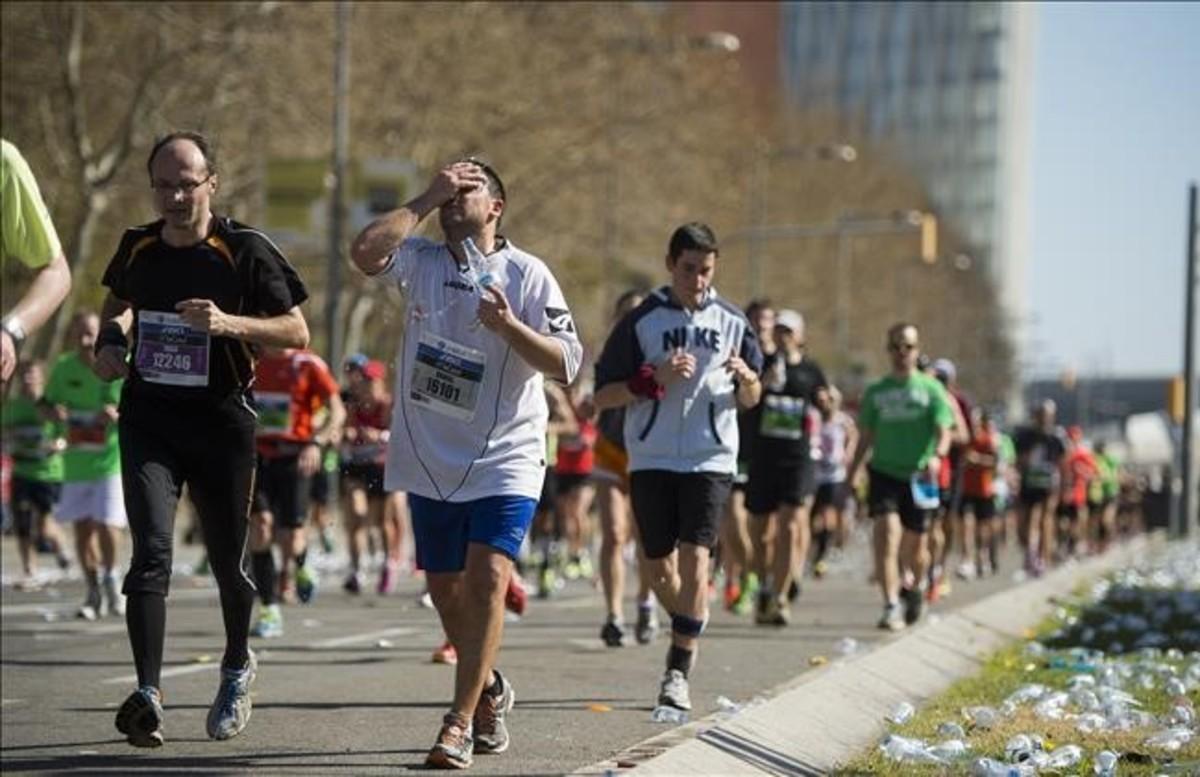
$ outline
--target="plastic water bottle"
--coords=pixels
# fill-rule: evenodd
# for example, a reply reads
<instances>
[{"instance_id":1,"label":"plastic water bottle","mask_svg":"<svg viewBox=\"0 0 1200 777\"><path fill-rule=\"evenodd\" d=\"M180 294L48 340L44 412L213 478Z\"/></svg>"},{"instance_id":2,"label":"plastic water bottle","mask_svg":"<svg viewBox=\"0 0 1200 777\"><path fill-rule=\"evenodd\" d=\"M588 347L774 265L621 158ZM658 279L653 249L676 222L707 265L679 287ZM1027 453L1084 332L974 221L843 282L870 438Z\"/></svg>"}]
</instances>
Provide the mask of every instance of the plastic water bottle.
<instances>
[{"instance_id":1,"label":"plastic water bottle","mask_svg":"<svg viewBox=\"0 0 1200 777\"><path fill-rule=\"evenodd\" d=\"M1036 768L1028 764L1007 764L988 758L981 758L973 761L970 773L972 777L1031 777L1037 774Z\"/></svg>"},{"instance_id":2,"label":"plastic water bottle","mask_svg":"<svg viewBox=\"0 0 1200 777\"><path fill-rule=\"evenodd\" d=\"M485 287L495 281L495 275L490 271L488 259L476 245L471 237L462 240L461 246L466 257L470 276L476 287L477 293L482 293Z\"/></svg>"},{"instance_id":3,"label":"plastic water bottle","mask_svg":"<svg viewBox=\"0 0 1200 777\"><path fill-rule=\"evenodd\" d=\"M1119 755L1115 752L1106 750L1096 754L1093 760L1093 773L1101 777L1115 777L1117 773L1117 767L1119 759Z\"/></svg>"},{"instance_id":4,"label":"plastic water bottle","mask_svg":"<svg viewBox=\"0 0 1200 777\"><path fill-rule=\"evenodd\" d=\"M955 722L946 721L940 724L937 729L937 734L942 737L953 739L964 739L966 735L965 731L961 725Z\"/></svg>"},{"instance_id":5,"label":"plastic water bottle","mask_svg":"<svg viewBox=\"0 0 1200 777\"><path fill-rule=\"evenodd\" d=\"M654 723L682 724L688 721L688 712L670 706L662 705L654 708L651 719Z\"/></svg>"},{"instance_id":6,"label":"plastic water bottle","mask_svg":"<svg viewBox=\"0 0 1200 777\"><path fill-rule=\"evenodd\" d=\"M886 719L895 725L900 725L911 719L915 714L915 709L912 704L905 702L900 702L889 714Z\"/></svg>"},{"instance_id":7,"label":"plastic water bottle","mask_svg":"<svg viewBox=\"0 0 1200 777\"><path fill-rule=\"evenodd\" d=\"M1067 769L1078 765L1083 760L1083 750L1077 745L1072 744L1059 747L1050 752L1044 760L1038 764L1040 768Z\"/></svg>"},{"instance_id":8,"label":"plastic water bottle","mask_svg":"<svg viewBox=\"0 0 1200 777\"><path fill-rule=\"evenodd\" d=\"M945 763L941 758L931 753L925 741L894 735L888 735L881 743L879 747L889 759L898 762L921 763Z\"/></svg>"},{"instance_id":9,"label":"plastic water bottle","mask_svg":"<svg viewBox=\"0 0 1200 777\"><path fill-rule=\"evenodd\" d=\"M964 742L960 739L951 739L928 748L928 752L932 755L947 762L951 762L964 757L968 755L968 750Z\"/></svg>"}]
</instances>

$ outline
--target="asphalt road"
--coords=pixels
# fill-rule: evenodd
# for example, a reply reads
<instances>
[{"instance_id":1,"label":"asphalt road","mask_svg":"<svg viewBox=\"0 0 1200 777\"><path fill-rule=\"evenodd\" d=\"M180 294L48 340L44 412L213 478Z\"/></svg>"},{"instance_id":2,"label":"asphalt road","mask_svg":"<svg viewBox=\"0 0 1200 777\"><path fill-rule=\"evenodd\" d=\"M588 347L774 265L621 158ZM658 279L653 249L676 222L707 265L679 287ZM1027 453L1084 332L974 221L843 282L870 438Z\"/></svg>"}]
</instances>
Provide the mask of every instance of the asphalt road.
<instances>
[{"instance_id":1,"label":"asphalt road","mask_svg":"<svg viewBox=\"0 0 1200 777\"><path fill-rule=\"evenodd\" d=\"M405 578L397 594L349 596L340 591L340 576L329 573L315 602L286 608L284 638L253 641L260 658L252 721L243 735L222 744L207 740L203 721L215 692L223 635L215 591L207 580L176 574L169 604L164 676L166 747L151 751L130 748L112 726L115 709L136 683L122 618L85 622L72 617L83 591L79 581L65 581L33 594L5 588L0 596L0 769L6 774L235 774L380 774L420 769L449 703L453 669L430 663L430 653L442 640L435 613L418 605L419 579ZM476 757L473 772L487 774L563 774L615 756L635 763L664 745L638 746L671 727L650 721L668 643L607 649L597 637L603 613L600 593L585 582L573 582L549 601L532 599L525 618L507 624L499 665L514 684L517 702L508 722L513 744L505 754ZM692 677L693 719L718 712L718 696L741 703L765 694L834 653L838 639L853 636L865 650L889 636L873 628L879 612L878 593L866 581L865 538L824 581L807 580L788 628L758 627L715 606ZM953 594L932 609L933 616L1013 584L1010 567L990 580L955 584ZM0 549L7 574L16 569L14 541L6 536ZM195 550L180 547L177 560L193 559ZM831 699L830 704L854 704L854 699Z\"/></svg>"}]
</instances>

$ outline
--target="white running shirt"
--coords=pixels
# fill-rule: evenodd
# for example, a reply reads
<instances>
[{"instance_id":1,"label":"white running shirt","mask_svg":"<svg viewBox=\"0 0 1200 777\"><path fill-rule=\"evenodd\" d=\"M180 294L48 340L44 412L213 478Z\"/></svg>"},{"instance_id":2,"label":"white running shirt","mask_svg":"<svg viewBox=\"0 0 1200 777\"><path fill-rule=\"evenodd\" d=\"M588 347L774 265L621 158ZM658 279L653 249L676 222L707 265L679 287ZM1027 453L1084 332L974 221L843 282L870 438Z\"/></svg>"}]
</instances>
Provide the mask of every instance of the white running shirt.
<instances>
[{"instance_id":1,"label":"white running shirt","mask_svg":"<svg viewBox=\"0 0 1200 777\"><path fill-rule=\"evenodd\" d=\"M477 322L478 295L470 272L458 265L445 243L410 237L394 251L379 277L399 286L406 299L407 321L399 353L393 413L385 472L385 487L443 501L464 502L497 495L539 498L544 480L547 415L542 374L530 366L499 336ZM489 271L505 294L514 315L533 330L556 339L563 350L568 382L573 381L581 363L582 347L561 289L544 262L506 242L488 257Z\"/></svg>"}]
</instances>

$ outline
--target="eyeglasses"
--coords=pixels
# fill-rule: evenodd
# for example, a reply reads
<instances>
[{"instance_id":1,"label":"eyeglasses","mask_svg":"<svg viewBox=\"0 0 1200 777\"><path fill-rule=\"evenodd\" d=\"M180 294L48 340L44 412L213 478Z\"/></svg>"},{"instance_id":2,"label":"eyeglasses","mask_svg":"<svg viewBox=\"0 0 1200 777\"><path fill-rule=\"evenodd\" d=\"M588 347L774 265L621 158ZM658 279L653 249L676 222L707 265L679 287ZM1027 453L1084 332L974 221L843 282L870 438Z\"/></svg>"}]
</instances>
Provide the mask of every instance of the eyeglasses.
<instances>
[{"instance_id":1,"label":"eyeglasses","mask_svg":"<svg viewBox=\"0 0 1200 777\"><path fill-rule=\"evenodd\" d=\"M163 196L174 196L177 192L189 197L193 195L197 189L210 181L212 177L211 173L200 181L183 181L176 184L171 184L161 181L153 181L151 185L152 190L157 194Z\"/></svg>"}]
</instances>

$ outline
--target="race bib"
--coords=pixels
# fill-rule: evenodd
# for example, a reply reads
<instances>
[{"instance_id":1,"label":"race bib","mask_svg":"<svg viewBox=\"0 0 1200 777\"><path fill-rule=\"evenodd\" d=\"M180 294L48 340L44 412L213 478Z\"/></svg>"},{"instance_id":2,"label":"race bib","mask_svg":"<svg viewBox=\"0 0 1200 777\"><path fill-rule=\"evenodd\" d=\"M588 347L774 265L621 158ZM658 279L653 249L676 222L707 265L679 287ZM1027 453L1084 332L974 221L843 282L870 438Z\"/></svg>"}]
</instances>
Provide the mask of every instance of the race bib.
<instances>
[{"instance_id":1,"label":"race bib","mask_svg":"<svg viewBox=\"0 0 1200 777\"><path fill-rule=\"evenodd\" d=\"M801 440L805 435L806 402L802 399L788 396L767 394L763 400L763 408L759 433L764 436L778 439Z\"/></svg>"},{"instance_id":2,"label":"race bib","mask_svg":"<svg viewBox=\"0 0 1200 777\"><path fill-rule=\"evenodd\" d=\"M467 347L431 333L423 333L418 343L410 384L409 401L434 411L467 422L471 421L474 417L486 366L486 357L484 352Z\"/></svg>"},{"instance_id":3,"label":"race bib","mask_svg":"<svg viewBox=\"0 0 1200 777\"><path fill-rule=\"evenodd\" d=\"M135 362L138 372L144 380L154 383L181 386L208 386L210 338L208 333L192 329L178 314L152 311L140 311L138 317L138 346Z\"/></svg>"},{"instance_id":4,"label":"race bib","mask_svg":"<svg viewBox=\"0 0 1200 777\"><path fill-rule=\"evenodd\" d=\"M14 459L25 460L39 460L47 457L50 453L46 440L45 428L39 424L13 426L6 430L6 435L11 454Z\"/></svg>"},{"instance_id":5,"label":"race bib","mask_svg":"<svg viewBox=\"0 0 1200 777\"><path fill-rule=\"evenodd\" d=\"M269 435L276 436L289 434L292 430L292 399L290 393L284 392L276 392L256 391L254 396L258 414L258 425L256 433L259 437Z\"/></svg>"},{"instance_id":6,"label":"race bib","mask_svg":"<svg viewBox=\"0 0 1200 777\"><path fill-rule=\"evenodd\" d=\"M73 411L68 414L67 425L67 443L70 448L77 451L101 451L105 449L106 439L106 424L95 411Z\"/></svg>"},{"instance_id":7,"label":"race bib","mask_svg":"<svg viewBox=\"0 0 1200 777\"><path fill-rule=\"evenodd\" d=\"M937 483L931 480L922 473L915 473L912 478L910 485L913 501L917 508L923 510L930 510L938 508L940 504L940 492Z\"/></svg>"},{"instance_id":8,"label":"race bib","mask_svg":"<svg viewBox=\"0 0 1200 777\"><path fill-rule=\"evenodd\" d=\"M1051 489L1056 481L1058 473L1056 465L1047 459L1043 448L1039 445L1031 453L1028 469L1024 476L1025 487L1041 489Z\"/></svg>"}]
</instances>

